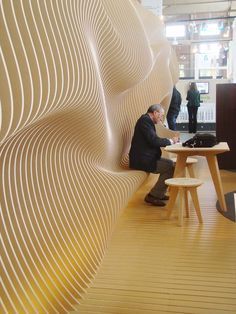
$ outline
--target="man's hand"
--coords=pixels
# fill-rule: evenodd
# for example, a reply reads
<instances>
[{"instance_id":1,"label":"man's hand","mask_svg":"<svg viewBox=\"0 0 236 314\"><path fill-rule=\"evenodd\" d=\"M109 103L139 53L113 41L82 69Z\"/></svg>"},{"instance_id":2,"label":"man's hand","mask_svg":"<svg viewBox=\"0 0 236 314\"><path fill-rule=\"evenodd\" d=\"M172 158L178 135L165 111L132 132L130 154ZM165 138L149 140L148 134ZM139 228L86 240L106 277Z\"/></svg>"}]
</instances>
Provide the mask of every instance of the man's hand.
<instances>
[{"instance_id":1,"label":"man's hand","mask_svg":"<svg viewBox=\"0 0 236 314\"><path fill-rule=\"evenodd\" d=\"M176 136L172 138L173 144L178 143L180 139L178 139L180 138Z\"/></svg>"}]
</instances>

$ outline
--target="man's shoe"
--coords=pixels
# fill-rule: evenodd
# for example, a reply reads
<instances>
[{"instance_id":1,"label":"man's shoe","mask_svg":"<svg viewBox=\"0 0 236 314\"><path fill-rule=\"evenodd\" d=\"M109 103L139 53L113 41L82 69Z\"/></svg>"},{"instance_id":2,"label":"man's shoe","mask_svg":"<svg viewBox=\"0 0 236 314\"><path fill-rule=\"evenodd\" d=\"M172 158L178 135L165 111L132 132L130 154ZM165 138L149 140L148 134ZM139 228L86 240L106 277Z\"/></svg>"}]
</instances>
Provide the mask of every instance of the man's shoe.
<instances>
[{"instance_id":1,"label":"man's shoe","mask_svg":"<svg viewBox=\"0 0 236 314\"><path fill-rule=\"evenodd\" d=\"M144 200L145 200L145 202L149 203L155 206L165 206L166 204L162 201L160 199L156 198L153 196L149 194L147 194Z\"/></svg>"},{"instance_id":2,"label":"man's shoe","mask_svg":"<svg viewBox=\"0 0 236 314\"><path fill-rule=\"evenodd\" d=\"M165 195L161 198L160 199L160 200L167 201L169 200L169 196Z\"/></svg>"},{"instance_id":3,"label":"man's shoe","mask_svg":"<svg viewBox=\"0 0 236 314\"><path fill-rule=\"evenodd\" d=\"M146 198L151 199L151 198L154 199L152 198L157 199L163 201L168 201L169 200L169 196L165 195L161 198L156 197L152 195L150 194L151 193L147 194Z\"/></svg>"}]
</instances>

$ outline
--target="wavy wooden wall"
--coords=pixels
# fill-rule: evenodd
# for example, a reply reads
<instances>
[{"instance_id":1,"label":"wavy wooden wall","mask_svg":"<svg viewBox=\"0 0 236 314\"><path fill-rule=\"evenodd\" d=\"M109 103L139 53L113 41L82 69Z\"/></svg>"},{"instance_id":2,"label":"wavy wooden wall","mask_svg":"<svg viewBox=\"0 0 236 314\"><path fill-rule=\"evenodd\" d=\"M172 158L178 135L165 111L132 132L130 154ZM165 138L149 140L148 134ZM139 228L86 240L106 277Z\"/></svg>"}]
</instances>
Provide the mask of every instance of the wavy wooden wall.
<instances>
[{"instance_id":1,"label":"wavy wooden wall","mask_svg":"<svg viewBox=\"0 0 236 314\"><path fill-rule=\"evenodd\" d=\"M160 20L142 8L137 1L119 0L54 0L50 1L44 0L1 0L1 110L2 115L1 136L1 181L2 279L2 311L9 313L63 313L73 308L87 288L96 273L106 250L114 224L128 200L146 177L146 172L127 170L127 154L135 122L151 103L162 102L167 110L173 83L177 80L176 62L163 33L163 27Z\"/></svg>"}]
</instances>

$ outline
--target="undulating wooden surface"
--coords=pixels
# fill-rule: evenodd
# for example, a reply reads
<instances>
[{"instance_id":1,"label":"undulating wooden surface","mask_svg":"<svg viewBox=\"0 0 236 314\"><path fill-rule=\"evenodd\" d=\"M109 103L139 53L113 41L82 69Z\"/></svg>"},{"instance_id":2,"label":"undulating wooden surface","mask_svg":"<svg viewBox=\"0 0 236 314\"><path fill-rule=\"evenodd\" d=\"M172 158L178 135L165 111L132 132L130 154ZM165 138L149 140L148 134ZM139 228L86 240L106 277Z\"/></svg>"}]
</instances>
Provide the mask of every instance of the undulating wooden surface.
<instances>
[{"instance_id":1,"label":"undulating wooden surface","mask_svg":"<svg viewBox=\"0 0 236 314\"><path fill-rule=\"evenodd\" d=\"M177 227L177 220L174 213L170 221L163 219L165 215L165 209L151 206L144 203L143 198L155 180L155 175L151 175L145 183L136 193L119 219L107 252L93 283L74 313L118 314L177 313L217 314L230 313L236 313L236 224L222 216L215 208L216 195L204 157L198 157L198 164L194 166L198 175L205 183L198 189L200 204L204 221L203 226L199 224L191 203L190 219L185 219L182 227ZM225 194L235 189L236 173L222 170L221 173Z\"/></svg>"},{"instance_id":2,"label":"undulating wooden surface","mask_svg":"<svg viewBox=\"0 0 236 314\"><path fill-rule=\"evenodd\" d=\"M97 271L104 255L117 219L129 200L146 178L146 172L128 170L128 153L135 123L151 104L160 103L168 111L173 85L178 81L178 65L172 48L165 36L164 22L135 0L21 0L0 0L0 74L1 116L0 148L1 256L1 270L2 280L0 313L39 313L62 314L72 310L84 293ZM161 127L163 136L168 129Z\"/></svg>"}]
</instances>

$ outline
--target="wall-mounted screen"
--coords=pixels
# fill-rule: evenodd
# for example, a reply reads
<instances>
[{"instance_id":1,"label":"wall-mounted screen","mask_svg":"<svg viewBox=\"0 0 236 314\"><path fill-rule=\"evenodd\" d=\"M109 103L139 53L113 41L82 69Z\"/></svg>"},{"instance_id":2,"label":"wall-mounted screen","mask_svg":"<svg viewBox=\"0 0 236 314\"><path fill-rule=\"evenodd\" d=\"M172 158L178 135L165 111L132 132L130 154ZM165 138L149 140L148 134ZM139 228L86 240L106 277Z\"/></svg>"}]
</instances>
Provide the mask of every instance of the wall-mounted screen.
<instances>
[{"instance_id":1,"label":"wall-mounted screen","mask_svg":"<svg viewBox=\"0 0 236 314\"><path fill-rule=\"evenodd\" d=\"M209 92L209 82L196 82L197 88L201 95L202 94L208 94Z\"/></svg>"}]
</instances>

